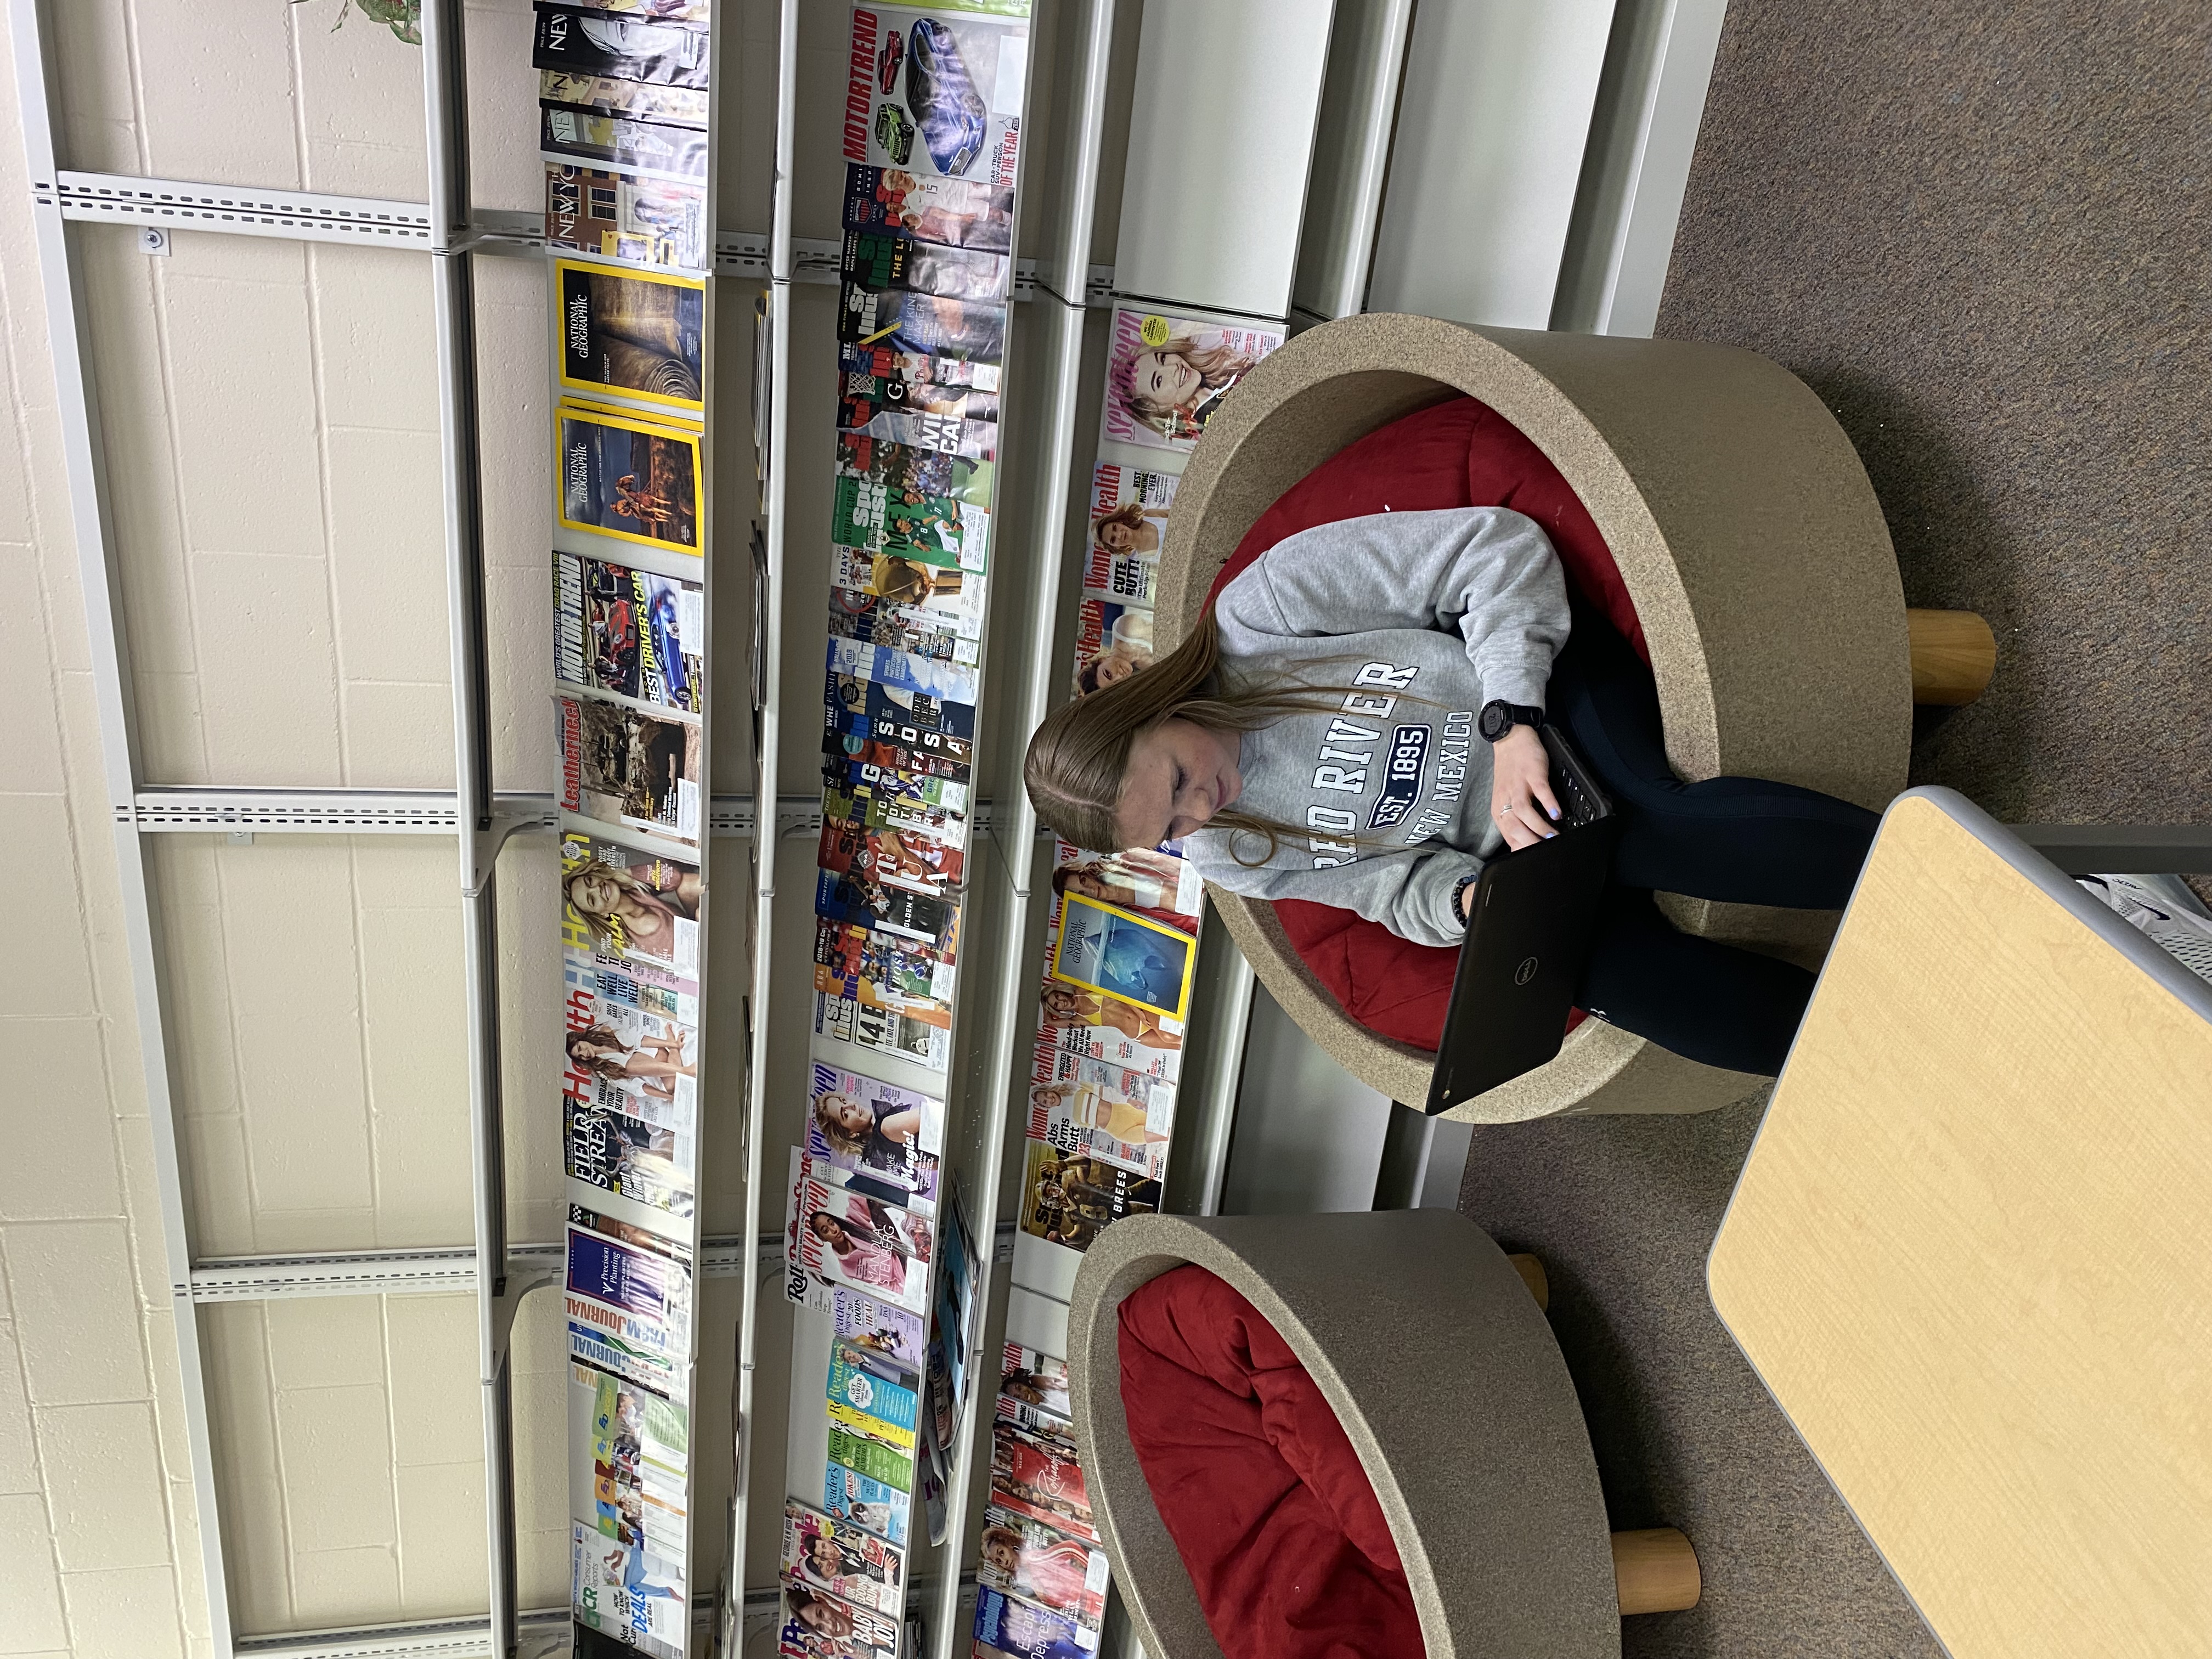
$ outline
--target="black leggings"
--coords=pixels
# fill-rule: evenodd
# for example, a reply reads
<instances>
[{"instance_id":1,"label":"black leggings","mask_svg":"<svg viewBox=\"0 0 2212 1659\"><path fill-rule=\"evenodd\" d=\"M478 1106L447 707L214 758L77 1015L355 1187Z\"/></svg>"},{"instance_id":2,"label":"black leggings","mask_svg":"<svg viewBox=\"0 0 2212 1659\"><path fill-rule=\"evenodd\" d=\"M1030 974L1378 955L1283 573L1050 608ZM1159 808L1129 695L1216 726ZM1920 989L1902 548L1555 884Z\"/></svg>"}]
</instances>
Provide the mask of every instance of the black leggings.
<instances>
[{"instance_id":1,"label":"black leggings","mask_svg":"<svg viewBox=\"0 0 2212 1659\"><path fill-rule=\"evenodd\" d=\"M1576 629L1554 665L1547 694L1547 712L1600 779L1625 822L1577 1002L1588 1012L1694 1060L1750 1073L1778 1074L1813 991L1815 976L1799 966L1677 931L1656 907L1654 890L1729 902L1829 909L1844 906L1880 821L1875 812L1798 786L1730 776L1686 785L1675 777L1665 757L1656 689L1650 671L1603 623L1577 616Z\"/></svg>"}]
</instances>

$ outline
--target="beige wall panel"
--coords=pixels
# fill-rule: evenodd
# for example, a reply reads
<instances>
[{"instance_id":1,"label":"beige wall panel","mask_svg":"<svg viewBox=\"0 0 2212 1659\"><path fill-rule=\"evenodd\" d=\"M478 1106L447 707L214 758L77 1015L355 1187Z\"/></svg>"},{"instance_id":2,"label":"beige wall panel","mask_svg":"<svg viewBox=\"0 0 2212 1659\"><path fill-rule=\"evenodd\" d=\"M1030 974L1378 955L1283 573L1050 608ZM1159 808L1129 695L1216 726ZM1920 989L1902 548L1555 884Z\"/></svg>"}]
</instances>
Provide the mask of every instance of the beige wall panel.
<instances>
[{"instance_id":1,"label":"beige wall panel","mask_svg":"<svg viewBox=\"0 0 2212 1659\"><path fill-rule=\"evenodd\" d=\"M45 1503L36 1492L0 1496L0 1536L24 1541L20 1547L0 1551L0 1595L9 1611L7 1626L0 1634L0 1650L16 1653L66 1652L69 1639L49 1539L49 1522Z\"/></svg>"},{"instance_id":2,"label":"beige wall panel","mask_svg":"<svg viewBox=\"0 0 2212 1659\"><path fill-rule=\"evenodd\" d=\"M478 205L490 209L543 210L543 172L533 145L513 141L512 135L536 132L537 78L527 67L531 52L532 12L528 0L470 0L466 21L472 143L473 188Z\"/></svg>"},{"instance_id":3,"label":"beige wall panel","mask_svg":"<svg viewBox=\"0 0 2212 1659\"><path fill-rule=\"evenodd\" d=\"M297 187L304 184L298 161L292 51L295 21L329 9L328 0L299 9L249 4L246 0L223 0L221 7L142 0L132 6L138 61L137 102L145 137L146 166L154 176L214 183Z\"/></svg>"},{"instance_id":4,"label":"beige wall panel","mask_svg":"<svg viewBox=\"0 0 2212 1659\"><path fill-rule=\"evenodd\" d=\"M122 1215L122 1192L114 1155L114 1124L108 1104L100 1033L96 1019L83 1018L8 1019L5 1040L18 1060L18 1078L35 1070L37 1087L12 1085L0 1090L0 1133L13 1147L51 1146L62 1155L40 1161L38 1178L0 1183L0 1222L84 1219Z\"/></svg>"},{"instance_id":5,"label":"beige wall panel","mask_svg":"<svg viewBox=\"0 0 2212 1659\"><path fill-rule=\"evenodd\" d=\"M57 1559L64 1572L158 1565L169 1560L165 1484L160 1476L151 1408L145 1401L33 1408L41 1460L46 1471Z\"/></svg>"},{"instance_id":6,"label":"beige wall panel","mask_svg":"<svg viewBox=\"0 0 2212 1659\"><path fill-rule=\"evenodd\" d=\"M16 1016L79 1015L96 1011L76 890L77 875L64 804L58 794L0 794L0 845L9 848L17 881L10 906L12 923L21 939L39 941L39 949L0 952L0 1006Z\"/></svg>"},{"instance_id":7,"label":"beige wall panel","mask_svg":"<svg viewBox=\"0 0 2212 1659\"><path fill-rule=\"evenodd\" d=\"M337 0L315 0L294 9L289 20L295 37L294 75L299 114L299 139L305 149L304 183L319 192L411 200L425 199L428 186L422 53L372 22L356 7L340 29L329 27L340 10Z\"/></svg>"},{"instance_id":8,"label":"beige wall panel","mask_svg":"<svg viewBox=\"0 0 2212 1659\"><path fill-rule=\"evenodd\" d=\"M133 1659L181 1659L185 1648L179 1623L176 1577L170 1566L163 1565L64 1574L63 1582L68 1618L77 1652L85 1655L129 1655Z\"/></svg>"}]
</instances>

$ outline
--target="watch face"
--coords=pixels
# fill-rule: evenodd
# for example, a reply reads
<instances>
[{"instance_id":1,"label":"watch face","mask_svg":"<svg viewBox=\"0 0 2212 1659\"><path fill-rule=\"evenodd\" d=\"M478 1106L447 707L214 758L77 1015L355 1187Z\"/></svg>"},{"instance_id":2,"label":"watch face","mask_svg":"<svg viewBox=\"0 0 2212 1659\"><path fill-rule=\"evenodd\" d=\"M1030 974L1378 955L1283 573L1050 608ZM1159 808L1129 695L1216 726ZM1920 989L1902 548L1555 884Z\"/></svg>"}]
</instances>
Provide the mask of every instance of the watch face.
<instances>
[{"instance_id":1,"label":"watch face","mask_svg":"<svg viewBox=\"0 0 2212 1659\"><path fill-rule=\"evenodd\" d=\"M1510 707L1503 702L1493 702L1485 705L1480 713L1479 732L1487 741L1494 743L1504 736L1513 722Z\"/></svg>"}]
</instances>

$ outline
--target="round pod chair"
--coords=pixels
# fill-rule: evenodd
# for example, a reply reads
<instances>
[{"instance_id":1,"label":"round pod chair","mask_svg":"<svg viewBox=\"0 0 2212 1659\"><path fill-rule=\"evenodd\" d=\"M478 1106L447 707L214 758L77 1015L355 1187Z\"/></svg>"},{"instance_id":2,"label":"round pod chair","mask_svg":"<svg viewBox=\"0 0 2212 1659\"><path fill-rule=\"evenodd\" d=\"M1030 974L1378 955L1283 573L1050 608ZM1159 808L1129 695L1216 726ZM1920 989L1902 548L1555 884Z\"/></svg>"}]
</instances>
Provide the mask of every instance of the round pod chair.
<instances>
[{"instance_id":1,"label":"round pod chair","mask_svg":"<svg viewBox=\"0 0 2212 1659\"><path fill-rule=\"evenodd\" d=\"M1659 693L1668 759L1683 779L1755 775L1813 787L1879 811L1906 784L1914 684L1901 580L1881 510L1854 448L1814 392L1784 369L1753 352L1705 343L1480 327L1404 314L1364 314L1311 328L1265 358L1224 401L1194 447L1166 526L1156 614L1157 650L1171 650L1199 621L1214 582L1261 514L1321 463L1389 422L1462 393L1480 400L1532 441L1577 495L1603 538L1639 621ZM1766 1079L1699 1065L1598 1020L1583 1019L1550 1062L1444 1114L1465 1121L1503 1123L1566 1112L1674 1113L1708 1110L1747 1097ZM1401 1103L1425 1099L1434 1054L1370 1030L1353 1018L1294 949L1272 904L1209 886L1214 904L1268 993L1319 1046L1361 1081ZM1688 930L1809 963L1824 950L1836 916L1662 896L1670 918Z\"/></svg>"},{"instance_id":2,"label":"round pod chair","mask_svg":"<svg viewBox=\"0 0 2212 1659\"><path fill-rule=\"evenodd\" d=\"M1067 1334L1071 1412L1093 1521L1145 1651L1158 1659L1220 1659L1221 1650L1139 1461L1122 1400L1121 1304L1155 1279L1190 1263L1212 1272L1243 1296L1291 1349L1342 1427L1381 1508L1410 1590L1427 1659L1619 1659L1622 1614L1695 1606L1701 1575L1690 1542L1667 1528L1613 1535L1577 1394L1532 1285L1480 1228L1455 1212L1413 1211L1202 1218L1133 1215L1105 1230L1085 1255L1073 1289Z\"/></svg>"}]
</instances>

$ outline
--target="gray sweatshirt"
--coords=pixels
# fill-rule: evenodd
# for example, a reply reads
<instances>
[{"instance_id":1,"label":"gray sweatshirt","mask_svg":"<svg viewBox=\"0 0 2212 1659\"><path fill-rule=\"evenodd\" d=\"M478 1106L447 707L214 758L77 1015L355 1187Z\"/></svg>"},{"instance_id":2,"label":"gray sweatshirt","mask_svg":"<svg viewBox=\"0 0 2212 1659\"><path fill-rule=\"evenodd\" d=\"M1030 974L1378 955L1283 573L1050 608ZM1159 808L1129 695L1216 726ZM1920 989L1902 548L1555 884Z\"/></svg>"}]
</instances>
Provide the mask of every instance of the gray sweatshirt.
<instances>
[{"instance_id":1,"label":"gray sweatshirt","mask_svg":"<svg viewBox=\"0 0 2212 1659\"><path fill-rule=\"evenodd\" d=\"M1489 815L1491 752L1474 728L1479 709L1492 698L1541 707L1553 657L1567 639L1571 620L1562 570L1548 539L1530 519L1502 507L1475 507L1373 515L1316 526L1281 541L1223 588L1215 610L1224 659L1233 673L1346 687L1330 713L1295 714L1242 737L1238 763L1245 790L1233 810L1302 830L1256 868L1231 856L1229 832L1206 829L1186 839L1185 849L1200 873L1230 890L1264 899L1296 898L1353 910L1416 943L1454 945L1464 933L1453 890L1504 845ZM1265 849L1265 838L1240 835L1237 850L1250 860Z\"/></svg>"}]
</instances>

